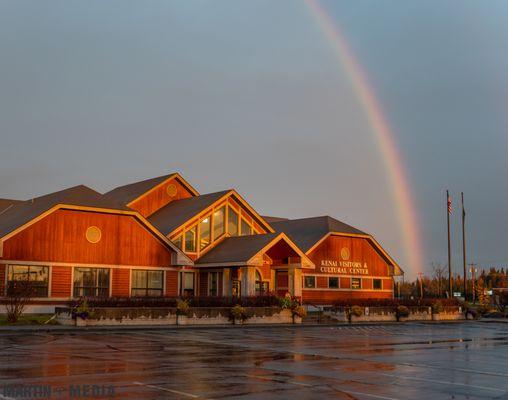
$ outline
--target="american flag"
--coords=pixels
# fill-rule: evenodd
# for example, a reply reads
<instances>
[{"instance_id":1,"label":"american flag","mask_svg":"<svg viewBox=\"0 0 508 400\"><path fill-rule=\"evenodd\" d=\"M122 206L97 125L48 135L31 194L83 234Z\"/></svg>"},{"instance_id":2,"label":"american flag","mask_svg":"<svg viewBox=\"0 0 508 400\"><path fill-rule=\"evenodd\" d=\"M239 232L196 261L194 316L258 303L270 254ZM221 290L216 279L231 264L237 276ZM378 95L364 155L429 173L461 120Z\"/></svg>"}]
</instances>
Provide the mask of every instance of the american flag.
<instances>
[{"instance_id":1,"label":"american flag","mask_svg":"<svg viewBox=\"0 0 508 400\"><path fill-rule=\"evenodd\" d=\"M450 196L448 194L447 203L448 214L452 214L452 201Z\"/></svg>"}]
</instances>

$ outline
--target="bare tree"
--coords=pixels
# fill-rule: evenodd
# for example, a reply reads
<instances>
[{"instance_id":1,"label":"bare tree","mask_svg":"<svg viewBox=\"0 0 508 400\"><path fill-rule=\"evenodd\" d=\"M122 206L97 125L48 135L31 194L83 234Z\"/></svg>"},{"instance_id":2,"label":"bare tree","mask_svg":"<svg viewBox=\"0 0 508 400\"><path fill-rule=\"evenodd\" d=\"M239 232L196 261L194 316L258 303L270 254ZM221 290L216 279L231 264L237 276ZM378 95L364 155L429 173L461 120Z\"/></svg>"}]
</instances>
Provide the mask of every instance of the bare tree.
<instances>
[{"instance_id":1,"label":"bare tree","mask_svg":"<svg viewBox=\"0 0 508 400\"><path fill-rule=\"evenodd\" d=\"M24 310L27 305L34 294L34 288L31 282L27 280L19 280L11 283L6 289L6 300L5 305L7 317L7 321L11 323L17 322Z\"/></svg>"},{"instance_id":2,"label":"bare tree","mask_svg":"<svg viewBox=\"0 0 508 400\"><path fill-rule=\"evenodd\" d=\"M442 280L445 275L447 268L441 264L432 262L431 265L433 273L433 277L437 282L437 293L438 297L442 297Z\"/></svg>"}]
</instances>

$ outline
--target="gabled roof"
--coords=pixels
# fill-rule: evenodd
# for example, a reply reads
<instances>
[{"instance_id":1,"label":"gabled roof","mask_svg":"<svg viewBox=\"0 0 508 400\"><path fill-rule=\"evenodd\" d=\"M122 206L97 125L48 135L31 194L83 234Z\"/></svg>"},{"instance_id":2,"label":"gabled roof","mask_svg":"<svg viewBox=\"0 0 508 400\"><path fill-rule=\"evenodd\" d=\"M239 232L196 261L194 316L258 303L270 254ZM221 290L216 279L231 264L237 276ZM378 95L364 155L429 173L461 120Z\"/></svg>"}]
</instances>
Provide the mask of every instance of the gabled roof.
<instances>
[{"instance_id":1,"label":"gabled roof","mask_svg":"<svg viewBox=\"0 0 508 400\"><path fill-rule=\"evenodd\" d=\"M402 275L404 272L385 250L380 245L373 236L349 225L333 218L329 216L323 216L319 217L315 217L291 220L284 220L270 223L279 232L284 232L308 255L318 244L329 236L335 234L335 235L356 236L367 239L372 244L379 254L393 266L394 271L394 275Z\"/></svg>"},{"instance_id":2,"label":"gabled roof","mask_svg":"<svg viewBox=\"0 0 508 400\"><path fill-rule=\"evenodd\" d=\"M0 213L0 254L1 252L1 240L4 240L9 235L15 234L15 231L23 229L31 223L59 208L67 208L81 210L88 210L130 215L138 219L138 221L162 241L168 247L174 250L176 254L175 262L179 265L192 265L193 263L178 247L162 234L139 213L90 188L83 185L80 185L66 189L29 200L18 203Z\"/></svg>"},{"instance_id":3,"label":"gabled roof","mask_svg":"<svg viewBox=\"0 0 508 400\"><path fill-rule=\"evenodd\" d=\"M1 199L0 197L0 214L9 208L16 204L23 202L22 200L6 199Z\"/></svg>"},{"instance_id":4,"label":"gabled roof","mask_svg":"<svg viewBox=\"0 0 508 400\"><path fill-rule=\"evenodd\" d=\"M288 221L290 219L286 218L273 216L262 216L264 220L271 224L271 223L284 221Z\"/></svg>"},{"instance_id":5,"label":"gabled roof","mask_svg":"<svg viewBox=\"0 0 508 400\"><path fill-rule=\"evenodd\" d=\"M302 259L302 263L308 268L314 268L312 261L283 233L270 233L263 234L229 237L226 238L195 261L195 266L200 267L210 266L245 265L257 265L261 259L257 257L260 253L268 251L272 246L282 240L286 242Z\"/></svg>"},{"instance_id":6,"label":"gabled roof","mask_svg":"<svg viewBox=\"0 0 508 400\"><path fill-rule=\"evenodd\" d=\"M232 191L230 190L217 192L174 201L163 207L147 218L149 221L166 236L185 223L226 195Z\"/></svg>"},{"instance_id":7,"label":"gabled roof","mask_svg":"<svg viewBox=\"0 0 508 400\"><path fill-rule=\"evenodd\" d=\"M104 194L111 199L126 205L128 205L149 191L172 178L177 178L189 191L195 195L199 194L178 172L165 175L117 187L110 191Z\"/></svg>"},{"instance_id":8,"label":"gabled roof","mask_svg":"<svg viewBox=\"0 0 508 400\"><path fill-rule=\"evenodd\" d=\"M58 204L63 204L107 209L124 210L130 210L130 209L106 197L92 189L83 185L77 186L18 203L14 205L0 214L0 238L22 226Z\"/></svg>"},{"instance_id":9,"label":"gabled roof","mask_svg":"<svg viewBox=\"0 0 508 400\"><path fill-rule=\"evenodd\" d=\"M326 235L331 232L369 236L360 230L340 221L328 216L322 216L320 217L315 217L291 220L282 220L270 223L277 232L283 232L287 234L304 252L308 252L314 245Z\"/></svg>"},{"instance_id":10,"label":"gabled roof","mask_svg":"<svg viewBox=\"0 0 508 400\"><path fill-rule=\"evenodd\" d=\"M163 234L168 235L204 211L215 203L230 196L232 196L251 213L266 230L273 233L273 228L260 216L250 206L234 189L221 191L174 201L163 207L148 217L149 221L160 230Z\"/></svg>"}]
</instances>

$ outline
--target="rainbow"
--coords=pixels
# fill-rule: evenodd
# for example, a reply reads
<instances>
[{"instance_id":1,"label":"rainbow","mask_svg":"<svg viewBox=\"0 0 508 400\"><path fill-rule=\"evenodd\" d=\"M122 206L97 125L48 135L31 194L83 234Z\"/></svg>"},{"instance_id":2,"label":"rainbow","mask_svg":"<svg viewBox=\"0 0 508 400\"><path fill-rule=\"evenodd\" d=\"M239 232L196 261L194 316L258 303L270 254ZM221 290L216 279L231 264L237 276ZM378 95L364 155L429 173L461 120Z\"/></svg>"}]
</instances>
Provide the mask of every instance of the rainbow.
<instances>
[{"instance_id":1,"label":"rainbow","mask_svg":"<svg viewBox=\"0 0 508 400\"><path fill-rule=\"evenodd\" d=\"M345 37L337 26L331 19L324 8L315 0L304 0L319 26L329 41L332 47L353 83L354 89L365 111L375 137L385 165L393 191L393 196L398 212L398 222L404 243L404 254L408 264L402 266L407 272L411 271L414 275L424 267L423 260L419 224L412 195L405 172L401 156L397 148L393 133L366 75L350 48Z\"/></svg>"}]
</instances>

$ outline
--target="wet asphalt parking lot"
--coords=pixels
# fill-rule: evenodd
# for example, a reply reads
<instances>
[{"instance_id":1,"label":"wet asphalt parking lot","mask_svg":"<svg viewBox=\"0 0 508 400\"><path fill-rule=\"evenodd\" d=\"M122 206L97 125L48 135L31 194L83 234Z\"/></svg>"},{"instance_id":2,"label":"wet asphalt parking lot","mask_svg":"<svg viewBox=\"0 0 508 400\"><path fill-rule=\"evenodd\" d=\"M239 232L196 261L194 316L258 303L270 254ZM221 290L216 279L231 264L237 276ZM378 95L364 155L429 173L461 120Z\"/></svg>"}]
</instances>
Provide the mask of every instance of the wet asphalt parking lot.
<instances>
[{"instance_id":1,"label":"wet asphalt parking lot","mask_svg":"<svg viewBox=\"0 0 508 400\"><path fill-rule=\"evenodd\" d=\"M21 398L20 388L32 388L25 398L56 398L181 399L500 399L508 399L508 323L465 322L446 324L406 323L397 325L296 327L288 326L191 329L48 332L44 333L0 333L0 399Z\"/></svg>"}]
</instances>

